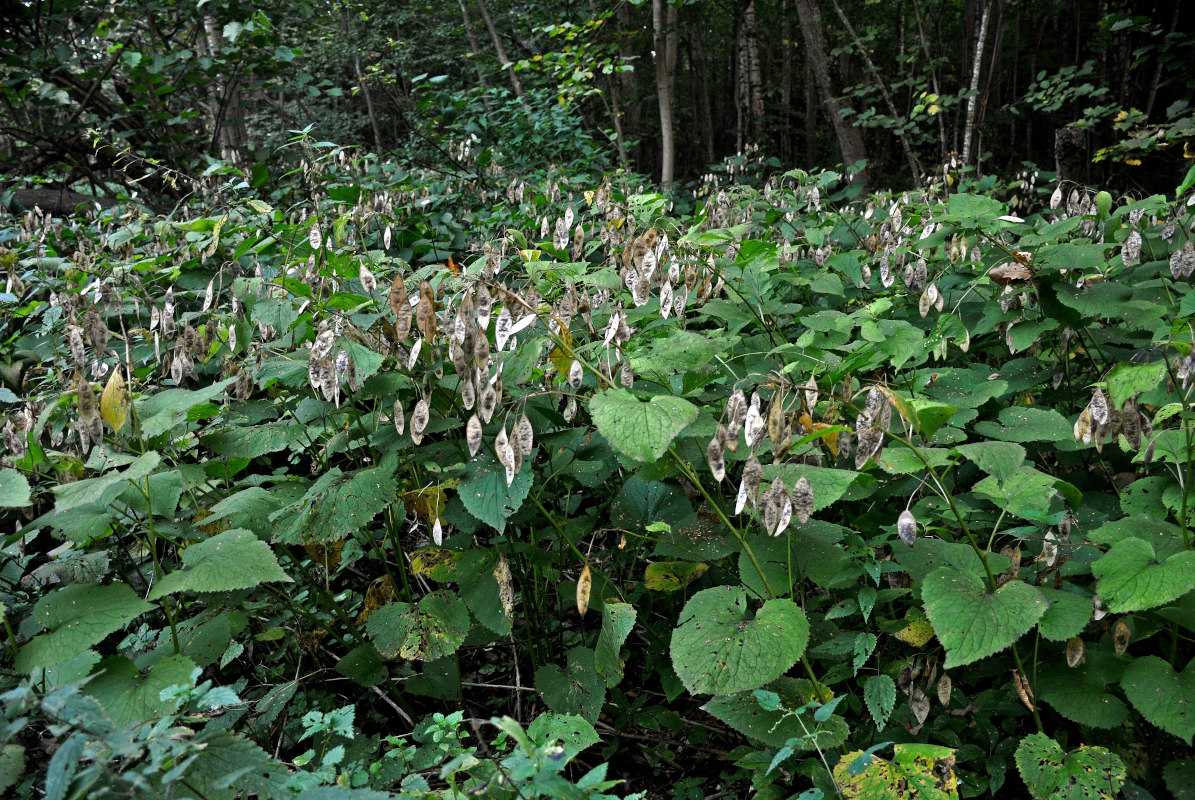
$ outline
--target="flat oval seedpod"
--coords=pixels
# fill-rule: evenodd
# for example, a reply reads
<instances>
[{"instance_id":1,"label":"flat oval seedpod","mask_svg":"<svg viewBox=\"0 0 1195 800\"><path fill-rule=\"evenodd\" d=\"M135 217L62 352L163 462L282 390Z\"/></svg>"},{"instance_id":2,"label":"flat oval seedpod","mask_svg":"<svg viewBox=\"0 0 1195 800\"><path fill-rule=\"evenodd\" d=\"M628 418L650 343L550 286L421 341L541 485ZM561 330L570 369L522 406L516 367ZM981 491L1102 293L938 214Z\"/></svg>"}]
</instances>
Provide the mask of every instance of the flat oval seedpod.
<instances>
[{"instance_id":1,"label":"flat oval seedpod","mask_svg":"<svg viewBox=\"0 0 1195 800\"><path fill-rule=\"evenodd\" d=\"M725 477L725 472L726 466L723 448L719 440L719 437L715 436L707 446L707 460L710 467L711 473L717 482L721 482Z\"/></svg>"},{"instance_id":2,"label":"flat oval seedpod","mask_svg":"<svg viewBox=\"0 0 1195 800\"><path fill-rule=\"evenodd\" d=\"M317 226L313 225L309 230L308 241L312 250L320 250L322 243L322 236L320 231Z\"/></svg>"},{"instance_id":3,"label":"flat oval seedpod","mask_svg":"<svg viewBox=\"0 0 1195 800\"><path fill-rule=\"evenodd\" d=\"M475 386L471 376L462 376L460 387L462 405L465 411L473 409L477 399L477 394Z\"/></svg>"},{"instance_id":4,"label":"flat oval seedpod","mask_svg":"<svg viewBox=\"0 0 1195 800\"><path fill-rule=\"evenodd\" d=\"M534 446L534 434L532 426L525 413L520 416L513 430L512 439L515 447L516 453L522 456L528 456L532 453Z\"/></svg>"},{"instance_id":5,"label":"flat oval seedpod","mask_svg":"<svg viewBox=\"0 0 1195 800\"><path fill-rule=\"evenodd\" d=\"M472 351L466 351L461 343L456 342L452 342L450 347L452 362L455 370L458 375L464 377L471 376L472 360Z\"/></svg>"},{"instance_id":6,"label":"flat oval seedpod","mask_svg":"<svg viewBox=\"0 0 1195 800\"><path fill-rule=\"evenodd\" d=\"M760 481L762 473L762 465L756 455L752 453L744 466L740 487L736 500L735 515L740 514L746 506L756 507Z\"/></svg>"},{"instance_id":7,"label":"flat oval seedpod","mask_svg":"<svg viewBox=\"0 0 1195 800\"><path fill-rule=\"evenodd\" d=\"M504 304L497 318L495 329L495 342L498 352L503 351L507 342L512 336L513 319L508 306Z\"/></svg>"},{"instance_id":8,"label":"flat oval seedpod","mask_svg":"<svg viewBox=\"0 0 1195 800\"><path fill-rule=\"evenodd\" d=\"M936 684L937 696L941 705L945 706L949 705L952 693L952 681L948 674L943 673Z\"/></svg>"},{"instance_id":9,"label":"flat oval seedpod","mask_svg":"<svg viewBox=\"0 0 1195 800\"><path fill-rule=\"evenodd\" d=\"M801 476L795 483L791 498L793 512L801 525L807 523L813 511L815 499L813 488L805 476Z\"/></svg>"},{"instance_id":10,"label":"flat oval seedpod","mask_svg":"<svg viewBox=\"0 0 1195 800\"><path fill-rule=\"evenodd\" d=\"M377 289L377 281L376 277L369 268L364 264L359 265L359 279L363 289L366 293L372 295Z\"/></svg>"},{"instance_id":11,"label":"flat oval seedpod","mask_svg":"<svg viewBox=\"0 0 1195 800\"><path fill-rule=\"evenodd\" d=\"M504 425L495 440L495 451L497 459L504 468L507 486L511 486L517 471L516 455Z\"/></svg>"},{"instance_id":12,"label":"flat oval seedpod","mask_svg":"<svg viewBox=\"0 0 1195 800\"><path fill-rule=\"evenodd\" d=\"M744 392L740 389L736 389L727 402L725 417L727 421L727 426L730 431L732 436L736 435L743 422L743 418L747 407L747 400Z\"/></svg>"},{"instance_id":13,"label":"flat oval seedpod","mask_svg":"<svg viewBox=\"0 0 1195 800\"><path fill-rule=\"evenodd\" d=\"M779 496L770 488L759 496L758 509L761 524L768 535L773 535L779 520Z\"/></svg>"},{"instance_id":14,"label":"flat oval seedpod","mask_svg":"<svg viewBox=\"0 0 1195 800\"><path fill-rule=\"evenodd\" d=\"M766 423L767 432L770 439L774 444L778 444L783 439L787 424L785 417L781 395L778 391L773 397L769 407Z\"/></svg>"},{"instance_id":15,"label":"flat oval seedpod","mask_svg":"<svg viewBox=\"0 0 1195 800\"><path fill-rule=\"evenodd\" d=\"M425 339L431 340L436 332L436 322L434 306L435 302L434 292L429 281L425 279L420 282L419 300L415 312L415 320L416 326Z\"/></svg>"},{"instance_id":16,"label":"flat oval seedpod","mask_svg":"<svg viewBox=\"0 0 1195 800\"><path fill-rule=\"evenodd\" d=\"M583 569L577 582L576 591L576 599L579 615L584 616L588 609L592 583L592 579L590 566L586 564Z\"/></svg>"},{"instance_id":17,"label":"flat oval seedpod","mask_svg":"<svg viewBox=\"0 0 1195 800\"><path fill-rule=\"evenodd\" d=\"M897 524L897 529L900 539L910 548L914 546L917 538L917 523L913 514L906 508L899 516Z\"/></svg>"},{"instance_id":18,"label":"flat oval seedpod","mask_svg":"<svg viewBox=\"0 0 1195 800\"><path fill-rule=\"evenodd\" d=\"M388 294L388 298L392 313L397 316L401 315L402 309L409 308L409 303L408 296L403 277L400 273L394 278Z\"/></svg>"},{"instance_id":19,"label":"flat oval seedpod","mask_svg":"<svg viewBox=\"0 0 1195 800\"><path fill-rule=\"evenodd\" d=\"M533 313L528 313L521 317L511 326L510 335L512 337L529 327L535 322L537 316Z\"/></svg>"},{"instance_id":20,"label":"flat oval seedpod","mask_svg":"<svg viewBox=\"0 0 1195 800\"><path fill-rule=\"evenodd\" d=\"M1028 681L1025 677L1019 670L1013 670L1013 680L1015 689L1018 697L1025 706L1031 711L1035 711L1034 696Z\"/></svg>"},{"instance_id":21,"label":"flat oval seedpod","mask_svg":"<svg viewBox=\"0 0 1195 800\"><path fill-rule=\"evenodd\" d=\"M584 375L584 371L580 361L575 358L569 368L567 379L569 386L575 390L580 388L583 382Z\"/></svg>"},{"instance_id":22,"label":"flat oval seedpod","mask_svg":"<svg viewBox=\"0 0 1195 800\"><path fill-rule=\"evenodd\" d=\"M621 385L628 389L632 388L634 384L634 375L629 360L622 362L622 364L619 377Z\"/></svg>"},{"instance_id":23,"label":"flat oval seedpod","mask_svg":"<svg viewBox=\"0 0 1195 800\"><path fill-rule=\"evenodd\" d=\"M476 455L482 445L483 437L483 427L481 422L476 413L473 413L467 422L466 429L466 439L471 458Z\"/></svg>"},{"instance_id":24,"label":"flat oval seedpod","mask_svg":"<svg viewBox=\"0 0 1195 800\"><path fill-rule=\"evenodd\" d=\"M485 336L476 336L472 353L474 364L479 368L483 368L488 365L491 353L489 339Z\"/></svg>"},{"instance_id":25,"label":"flat oval seedpod","mask_svg":"<svg viewBox=\"0 0 1195 800\"><path fill-rule=\"evenodd\" d=\"M74 325L68 325L68 338L70 350L77 369L82 370L86 362L86 356L83 338L78 327Z\"/></svg>"},{"instance_id":26,"label":"flat oval seedpod","mask_svg":"<svg viewBox=\"0 0 1195 800\"><path fill-rule=\"evenodd\" d=\"M661 317L666 319L671 315L673 308L674 293L671 282L665 281L661 287L659 295L659 309Z\"/></svg>"},{"instance_id":27,"label":"flat oval seedpod","mask_svg":"<svg viewBox=\"0 0 1195 800\"><path fill-rule=\"evenodd\" d=\"M508 561L505 556L500 554L494 569L493 574L498 584L500 601L502 605L504 615L509 619L513 617L515 595L512 576Z\"/></svg>"},{"instance_id":28,"label":"flat oval seedpod","mask_svg":"<svg viewBox=\"0 0 1195 800\"><path fill-rule=\"evenodd\" d=\"M441 546L443 543L443 532L441 520L437 517L434 522L432 528L432 541L437 546Z\"/></svg>"},{"instance_id":29,"label":"flat oval seedpod","mask_svg":"<svg viewBox=\"0 0 1195 800\"><path fill-rule=\"evenodd\" d=\"M1065 655L1066 661L1069 667L1074 668L1079 666L1085 662L1086 651L1084 642L1080 637L1076 636L1067 641L1065 649Z\"/></svg>"},{"instance_id":30,"label":"flat oval seedpod","mask_svg":"<svg viewBox=\"0 0 1195 800\"><path fill-rule=\"evenodd\" d=\"M744 438L748 447L754 447L760 440L767 426L766 421L760 409L759 394L755 393L745 415L744 424Z\"/></svg>"},{"instance_id":31,"label":"flat oval seedpod","mask_svg":"<svg viewBox=\"0 0 1195 800\"><path fill-rule=\"evenodd\" d=\"M424 340L420 338L417 339L412 347L408 356L407 363L408 370L412 370L417 362L422 346Z\"/></svg>"},{"instance_id":32,"label":"flat oval seedpod","mask_svg":"<svg viewBox=\"0 0 1195 800\"><path fill-rule=\"evenodd\" d=\"M415 445L419 445L423 437L423 433L430 419L430 405L426 399L421 398L416 404L412 412L410 428L412 440Z\"/></svg>"},{"instance_id":33,"label":"flat oval seedpod","mask_svg":"<svg viewBox=\"0 0 1195 800\"><path fill-rule=\"evenodd\" d=\"M409 303L405 303L400 309L396 319L394 328L396 341L403 342L408 338L411 328L413 313L412 309Z\"/></svg>"},{"instance_id":34,"label":"flat oval seedpod","mask_svg":"<svg viewBox=\"0 0 1195 800\"><path fill-rule=\"evenodd\" d=\"M488 287L484 285L480 285L477 289L476 294L476 321L478 326L483 332L488 329L493 307L493 297Z\"/></svg>"},{"instance_id":35,"label":"flat oval seedpod","mask_svg":"<svg viewBox=\"0 0 1195 800\"><path fill-rule=\"evenodd\" d=\"M922 688L915 685L909 695L908 704L909 708L917 722L919 727L924 724L928 716L930 709L930 702L928 697Z\"/></svg>"},{"instance_id":36,"label":"flat oval seedpod","mask_svg":"<svg viewBox=\"0 0 1195 800\"><path fill-rule=\"evenodd\" d=\"M397 432L401 437L405 428L405 414L401 404L401 398L396 398L393 405L393 421Z\"/></svg>"},{"instance_id":37,"label":"flat oval seedpod","mask_svg":"<svg viewBox=\"0 0 1195 800\"><path fill-rule=\"evenodd\" d=\"M489 423L497 406L497 393L494 387L487 382L484 385L479 395L478 412L484 423Z\"/></svg>"},{"instance_id":38,"label":"flat oval seedpod","mask_svg":"<svg viewBox=\"0 0 1195 800\"><path fill-rule=\"evenodd\" d=\"M1125 619L1121 618L1117 622L1113 630L1113 641L1115 654L1119 657L1124 655L1131 641L1132 635L1131 630Z\"/></svg>"}]
</instances>

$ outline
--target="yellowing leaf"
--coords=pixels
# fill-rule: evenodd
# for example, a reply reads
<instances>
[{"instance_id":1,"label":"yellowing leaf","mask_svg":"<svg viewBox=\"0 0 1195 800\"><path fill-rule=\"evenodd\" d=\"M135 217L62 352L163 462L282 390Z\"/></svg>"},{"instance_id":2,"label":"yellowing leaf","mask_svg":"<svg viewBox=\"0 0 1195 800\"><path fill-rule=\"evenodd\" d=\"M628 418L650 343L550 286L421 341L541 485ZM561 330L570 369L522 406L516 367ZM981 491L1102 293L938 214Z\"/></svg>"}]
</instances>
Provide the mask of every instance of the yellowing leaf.
<instances>
[{"instance_id":1,"label":"yellowing leaf","mask_svg":"<svg viewBox=\"0 0 1195 800\"><path fill-rule=\"evenodd\" d=\"M562 376L567 377L574 361L572 355L566 352L565 348L568 348L571 352L572 338L571 334L567 329L563 329L560 334L561 345L552 349L549 354L549 358L559 374Z\"/></svg>"},{"instance_id":2,"label":"yellowing leaf","mask_svg":"<svg viewBox=\"0 0 1195 800\"><path fill-rule=\"evenodd\" d=\"M100 412L103 419L118 433L127 419L129 408L129 400L126 386L122 371L119 367L114 370L101 395Z\"/></svg>"},{"instance_id":3,"label":"yellowing leaf","mask_svg":"<svg viewBox=\"0 0 1195 800\"><path fill-rule=\"evenodd\" d=\"M927 619L915 619L894 634L900 640L912 646L919 648L924 647L934 635L933 627Z\"/></svg>"}]
</instances>

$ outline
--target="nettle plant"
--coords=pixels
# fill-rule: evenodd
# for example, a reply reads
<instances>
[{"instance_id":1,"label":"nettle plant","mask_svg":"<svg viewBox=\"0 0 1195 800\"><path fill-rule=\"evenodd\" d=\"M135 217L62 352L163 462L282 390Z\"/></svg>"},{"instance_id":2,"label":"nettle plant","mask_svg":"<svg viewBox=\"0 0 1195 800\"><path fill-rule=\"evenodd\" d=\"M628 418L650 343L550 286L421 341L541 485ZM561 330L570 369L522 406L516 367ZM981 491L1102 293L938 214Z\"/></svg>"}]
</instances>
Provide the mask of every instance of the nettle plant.
<instances>
[{"instance_id":1,"label":"nettle plant","mask_svg":"<svg viewBox=\"0 0 1195 800\"><path fill-rule=\"evenodd\" d=\"M397 256L416 245L419 188L334 185L316 203L284 212L261 200L227 201L214 214L178 221L128 215L66 225L30 217L21 223L10 287L12 351L36 353L20 394L5 394L3 501L19 528L3 572L13 691L4 757L20 779L35 734L94 743L112 730L166 731L201 701L200 680L227 682L222 715L186 714L190 728L218 732L251 754L265 795L328 785L401 791L410 796L602 796L626 778L626 790L679 784L678 753L720 756L723 763L684 780L721 788L750 784L757 797L971 797L1019 790L1038 796L1113 797L1135 785L1182 794L1193 784L1195 556L1190 548L1191 384L1194 377L1189 276L1195 266L1188 196L1195 169L1173 199L1122 201L1061 187L1046 210L1024 221L983 195L897 196L850 203L839 174L791 172L753 188L709 189L696 219L669 217L669 199L615 183L511 182L500 229L476 231L475 249L421 264ZM416 717L467 703L493 714L492 738L460 727L463 717ZM181 759L120 761L141 764L145 781L179 781ZM65 692L111 728L45 704ZM78 757L50 760L58 797ZM207 797L229 789L208 774Z\"/></svg>"}]
</instances>

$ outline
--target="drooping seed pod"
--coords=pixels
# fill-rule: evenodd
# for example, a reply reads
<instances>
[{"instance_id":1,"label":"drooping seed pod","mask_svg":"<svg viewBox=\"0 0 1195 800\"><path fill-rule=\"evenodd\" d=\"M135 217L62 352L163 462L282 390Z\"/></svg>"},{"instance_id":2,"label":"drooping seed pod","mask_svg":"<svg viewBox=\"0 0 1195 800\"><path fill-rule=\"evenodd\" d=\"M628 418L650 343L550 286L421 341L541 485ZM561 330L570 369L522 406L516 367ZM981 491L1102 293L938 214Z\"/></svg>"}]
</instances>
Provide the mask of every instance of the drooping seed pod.
<instances>
[{"instance_id":1,"label":"drooping seed pod","mask_svg":"<svg viewBox=\"0 0 1195 800\"><path fill-rule=\"evenodd\" d=\"M1068 667L1074 668L1079 666L1085 662L1086 651L1084 640L1076 635L1067 641L1065 649L1065 656Z\"/></svg>"},{"instance_id":2,"label":"drooping seed pod","mask_svg":"<svg viewBox=\"0 0 1195 800\"><path fill-rule=\"evenodd\" d=\"M741 514L744 508L749 505L754 509L756 505L762 471L762 464L753 452L745 464L738 494L736 498L735 514Z\"/></svg>"},{"instance_id":3,"label":"drooping seed pod","mask_svg":"<svg viewBox=\"0 0 1195 800\"><path fill-rule=\"evenodd\" d=\"M1119 657L1124 655L1131 641L1132 633L1130 628L1124 617L1117 621L1113 631L1113 642L1115 654Z\"/></svg>"},{"instance_id":4,"label":"drooping seed pod","mask_svg":"<svg viewBox=\"0 0 1195 800\"><path fill-rule=\"evenodd\" d=\"M498 461L505 469L506 486L511 486L518 469L518 464L516 460L516 455L504 425L495 440L495 451Z\"/></svg>"},{"instance_id":5,"label":"drooping seed pod","mask_svg":"<svg viewBox=\"0 0 1195 800\"><path fill-rule=\"evenodd\" d=\"M533 428L526 414L524 412L516 423L512 433L512 441L515 448L515 452L521 456L530 456L534 447L534 435Z\"/></svg>"},{"instance_id":6,"label":"drooping seed pod","mask_svg":"<svg viewBox=\"0 0 1195 800\"><path fill-rule=\"evenodd\" d=\"M621 385L628 389L632 388L634 384L634 375L629 360L625 360L621 366L619 378Z\"/></svg>"},{"instance_id":7,"label":"drooping seed pod","mask_svg":"<svg viewBox=\"0 0 1195 800\"><path fill-rule=\"evenodd\" d=\"M484 423L489 423L497 406L497 392L493 386L486 382L483 386L479 394L478 401L478 413Z\"/></svg>"},{"instance_id":8,"label":"drooping seed pod","mask_svg":"<svg viewBox=\"0 0 1195 800\"><path fill-rule=\"evenodd\" d=\"M477 399L477 392L471 375L467 374L461 377L460 386L461 400L464 410L468 411L473 409Z\"/></svg>"},{"instance_id":9,"label":"drooping seed pod","mask_svg":"<svg viewBox=\"0 0 1195 800\"><path fill-rule=\"evenodd\" d=\"M716 481L720 482L724 479L725 475L726 466L723 449L718 436L715 436L707 446L707 460L710 467L711 473Z\"/></svg>"},{"instance_id":10,"label":"drooping seed pod","mask_svg":"<svg viewBox=\"0 0 1195 800\"><path fill-rule=\"evenodd\" d=\"M434 307L435 301L435 295L430 283L425 279L420 282L419 299L415 312L415 323L417 328L426 340L431 340L436 334L436 320Z\"/></svg>"},{"instance_id":11,"label":"drooping seed pod","mask_svg":"<svg viewBox=\"0 0 1195 800\"><path fill-rule=\"evenodd\" d=\"M766 420L766 428L769 438L773 443L778 445L783 438L787 425L781 396L778 391L773 397L770 404Z\"/></svg>"},{"instance_id":12,"label":"drooping seed pod","mask_svg":"<svg viewBox=\"0 0 1195 800\"><path fill-rule=\"evenodd\" d=\"M377 290L377 280L375 276L369 268L364 264L359 265L359 279L363 289L366 293L371 295Z\"/></svg>"},{"instance_id":13,"label":"drooping seed pod","mask_svg":"<svg viewBox=\"0 0 1195 800\"><path fill-rule=\"evenodd\" d=\"M914 546L917 538L917 523L913 514L906 508L899 516L897 524L898 535L903 542L911 548Z\"/></svg>"},{"instance_id":14,"label":"drooping seed pod","mask_svg":"<svg viewBox=\"0 0 1195 800\"><path fill-rule=\"evenodd\" d=\"M512 336L513 319L509 308L509 304L504 304L497 318L495 329L495 342L498 352L504 351L507 342Z\"/></svg>"},{"instance_id":15,"label":"drooping seed pod","mask_svg":"<svg viewBox=\"0 0 1195 800\"><path fill-rule=\"evenodd\" d=\"M485 336L476 336L473 349L473 361L477 368L484 368L488 365L491 353L489 339Z\"/></svg>"},{"instance_id":16,"label":"drooping seed pod","mask_svg":"<svg viewBox=\"0 0 1195 800\"><path fill-rule=\"evenodd\" d=\"M793 489L791 501L793 510L800 525L808 522L814 509L815 497L813 489L806 476L802 475L796 482Z\"/></svg>"},{"instance_id":17,"label":"drooping seed pod","mask_svg":"<svg viewBox=\"0 0 1195 800\"><path fill-rule=\"evenodd\" d=\"M476 413L470 416L466 426L466 440L471 458L476 455L482 445L483 437L483 427Z\"/></svg>"},{"instance_id":18,"label":"drooping seed pod","mask_svg":"<svg viewBox=\"0 0 1195 800\"><path fill-rule=\"evenodd\" d=\"M107 352L107 346L109 338L109 331L96 306L91 305L85 315L83 322L84 332L97 358L102 358Z\"/></svg>"},{"instance_id":19,"label":"drooping seed pod","mask_svg":"<svg viewBox=\"0 0 1195 800\"><path fill-rule=\"evenodd\" d=\"M760 440L766 428L766 421L760 409L761 402L759 394L754 392L750 404L746 411L744 419L744 438L747 445L753 448Z\"/></svg>"},{"instance_id":20,"label":"drooping seed pod","mask_svg":"<svg viewBox=\"0 0 1195 800\"><path fill-rule=\"evenodd\" d=\"M660 289L659 296L659 312L662 318L667 319L671 314L673 310L674 291L671 283L666 280Z\"/></svg>"},{"instance_id":21,"label":"drooping seed pod","mask_svg":"<svg viewBox=\"0 0 1195 800\"><path fill-rule=\"evenodd\" d=\"M484 332L488 329L493 307L493 297L488 287L484 285L480 285L477 289L475 302L476 306L476 319L478 327Z\"/></svg>"},{"instance_id":22,"label":"drooping seed pod","mask_svg":"<svg viewBox=\"0 0 1195 800\"><path fill-rule=\"evenodd\" d=\"M948 674L944 672L938 680L936 689L938 698L941 705L948 706L952 695L952 681Z\"/></svg>"},{"instance_id":23,"label":"drooping seed pod","mask_svg":"<svg viewBox=\"0 0 1195 800\"><path fill-rule=\"evenodd\" d=\"M1052 530L1046 533L1043 540L1042 556L1048 567L1054 566L1058 556L1058 538Z\"/></svg>"},{"instance_id":24,"label":"drooping seed pod","mask_svg":"<svg viewBox=\"0 0 1195 800\"><path fill-rule=\"evenodd\" d=\"M430 419L430 405L425 398L421 398L414 407L412 412L410 424L410 433L412 440L415 445L419 445L422 440L424 431Z\"/></svg>"},{"instance_id":25,"label":"drooping seed pod","mask_svg":"<svg viewBox=\"0 0 1195 800\"><path fill-rule=\"evenodd\" d=\"M1014 687L1018 697L1021 701L1030 711L1034 711L1035 707L1034 703L1035 699L1028 681L1018 670L1013 670L1013 677Z\"/></svg>"},{"instance_id":26,"label":"drooping seed pod","mask_svg":"<svg viewBox=\"0 0 1195 800\"><path fill-rule=\"evenodd\" d=\"M580 389L582 385L584 376L583 368L579 360L574 359L571 364L568 372L567 381L570 387L575 390Z\"/></svg>"},{"instance_id":27,"label":"drooping seed pod","mask_svg":"<svg viewBox=\"0 0 1195 800\"><path fill-rule=\"evenodd\" d=\"M500 600L504 615L509 619L513 617L515 595L512 576L508 561L504 555L500 554L494 569L493 574L498 584Z\"/></svg>"},{"instance_id":28,"label":"drooping seed pod","mask_svg":"<svg viewBox=\"0 0 1195 800\"><path fill-rule=\"evenodd\" d=\"M590 565L586 564L583 569L577 582L576 591L576 602L579 615L584 616L588 609L592 585L592 578Z\"/></svg>"},{"instance_id":29,"label":"drooping seed pod","mask_svg":"<svg viewBox=\"0 0 1195 800\"><path fill-rule=\"evenodd\" d=\"M928 717L930 709L930 701L924 690L918 686L913 686L908 699L908 706L919 726L923 725Z\"/></svg>"},{"instance_id":30,"label":"drooping seed pod","mask_svg":"<svg viewBox=\"0 0 1195 800\"><path fill-rule=\"evenodd\" d=\"M75 366L77 370L82 370L86 363L86 357L83 339L78 327L74 325L68 325L68 340L70 349Z\"/></svg>"}]
</instances>

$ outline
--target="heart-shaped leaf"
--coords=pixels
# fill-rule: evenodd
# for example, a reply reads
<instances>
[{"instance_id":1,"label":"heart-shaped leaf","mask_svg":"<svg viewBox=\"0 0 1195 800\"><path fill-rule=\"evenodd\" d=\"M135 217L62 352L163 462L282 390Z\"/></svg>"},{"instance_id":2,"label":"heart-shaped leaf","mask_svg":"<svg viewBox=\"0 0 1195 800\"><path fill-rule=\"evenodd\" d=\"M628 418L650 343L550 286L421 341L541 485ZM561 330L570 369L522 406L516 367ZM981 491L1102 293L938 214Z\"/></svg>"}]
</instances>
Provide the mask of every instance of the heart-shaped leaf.
<instances>
[{"instance_id":1,"label":"heart-shaped leaf","mask_svg":"<svg viewBox=\"0 0 1195 800\"><path fill-rule=\"evenodd\" d=\"M1043 800L1054 797L1077 800L1115 797L1127 776L1125 766L1119 757L1102 747L1081 746L1067 754L1056 741L1043 733L1034 733L1025 737L1017 748L1015 759L1022 778L1034 797Z\"/></svg>"},{"instance_id":2,"label":"heart-shaped leaf","mask_svg":"<svg viewBox=\"0 0 1195 800\"><path fill-rule=\"evenodd\" d=\"M1092 571L1098 580L1097 587L1101 598L1113 614L1155 608L1178 598L1190 591L1195 584L1195 552L1187 551L1177 552L1165 559L1158 558L1153 545L1143 539L1129 538L1118 542L1102 557L1092 565Z\"/></svg>"},{"instance_id":3,"label":"heart-shaped leaf","mask_svg":"<svg viewBox=\"0 0 1195 800\"><path fill-rule=\"evenodd\" d=\"M1126 669L1120 683L1131 703L1147 720L1190 744L1195 736L1195 660L1191 661L1181 673L1175 672L1166 661L1155 656L1144 656L1133 660Z\"/></svg>"},{"instance_id":4,"label":"heart-shaped leaf","mask_svg":"<svg viewBox=\"0 0 1195 800\"><path fill-rule=\"evenodd\" d=\"M598 393L590 400L590 410L594 421L602 435L618 450L632 459L650 463L658 459L677 435L697 418L698 408L682 398L665 395L652 397L649 402L642 402L627 390L619 389Z\"/></svg>"},{"instance_id":5,"label":"heart-shaped leaf","mask_svg":"<svg viewBox=\"0 0 1195 800\"><path fill-rule=\"evenodd\" d=\"M1047 610L1048 604L1038 589L1020 580L1010 581L994 592L987 592L981 579L972 574L941 567L926 578L922 590L928 617L939 639L946 648L947 656L944 666L948 669L970 663L1004 650L1035 625Z\"/></svg>"},{"instance_id":6,"label":"heart-shaped leaf","mask_svg":"<svg viewBox=\"0 0 1195 800\"><path fill-rule=\"evenodd\" d=\"M794 665L804 652L809 636L809 626L804 613L793 601L785 598L769 600L755 614L748 608L746 592L742 587L718 586L695 594L683 609L671 642L671 654L674 668L688 690L694 694L731 694L760 687L779 677Z\"/></svg>"}]
</instances>

